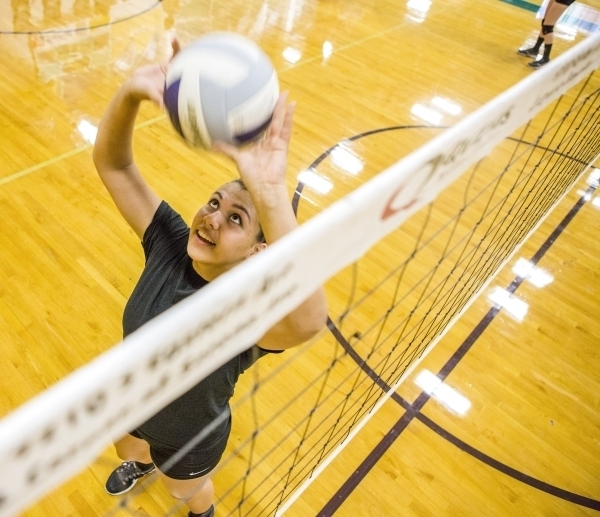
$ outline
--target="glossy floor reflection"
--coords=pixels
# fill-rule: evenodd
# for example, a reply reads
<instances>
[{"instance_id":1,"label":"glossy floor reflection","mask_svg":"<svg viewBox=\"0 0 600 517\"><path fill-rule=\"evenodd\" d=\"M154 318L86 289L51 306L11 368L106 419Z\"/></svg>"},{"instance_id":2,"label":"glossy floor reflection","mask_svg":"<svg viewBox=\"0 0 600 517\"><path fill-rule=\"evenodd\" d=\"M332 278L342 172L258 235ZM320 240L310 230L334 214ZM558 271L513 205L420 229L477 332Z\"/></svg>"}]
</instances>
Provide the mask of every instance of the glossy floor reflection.
<instances>
[{"instance_id":1,"label":"glossy floor reflection","mask_svg":"<svg viewBox=\"0 0 600 517\"><path fill-rule=\"evenodd\" d=\"M3 223L0 232L0 331L4 359L0 367L0 415L5 415L121 340L121 312L143 264L138 241L116 212L95 173L90 154L98 122L113 93L137 65L167 58L173 33L185 44L207 30L231 30L250 36L266 50L278 70L282 89L289 89L297 105L290 159L289 192L303 185L298 201L298 218L304 222L531 73L515 51L536 33L539 22L531 12L503 2L481 4L472 0L387 2L298 0L213 2L208 0L118 1L0 0L0 20L0 110L0 211ZM528 262L588 186L584 177L416 370L286 515L316 516L349 481L392 429L396 436L352 490L347 490L336 515L408 516L419 515L594 515L594 508L568 499L566 492L600 504L600 410L596 319L600 289L597 233L600 203L595 192L533 271ZM136 129L135 150L148 181L189 220L214 187L234 177L233 167L220 156L191 150L177 137L163 112L149 105L141 111ZM117 460L109 448L97 462L25 512L26 517L166 515L173 502L155 483L135 496L129 510L118 509L104 491L104 481ZM350 293L353 270L347 269L327 285L332 311L341 315L351 297L366 293L387 271L390 256L405 251L409 226L391 244L375 248L359 266L356 293ZM446 378L436 377L493 306L503 307ZM554 51L557 56L585 37L579 32L562 31L569 37L557 38ZM517 277L526 279L515 294L517 316L508 312L506 288ZM381 314L364 310L347 324L367 329ZM321 364L305 362L285 382L291 384ZM384 307L394 293L383 288L375 299ZM223 493L231 476L223 471L215 482ZM528 483L532 478L555 488L544 491ZM321 346L329 351L335 343L328 335ZM522 477L507 474L498 464L515 469ZM504 159L507 150L503 147L493 156ZM397 422L410 418L398 433Z\"/></svg>"}]
</instances>

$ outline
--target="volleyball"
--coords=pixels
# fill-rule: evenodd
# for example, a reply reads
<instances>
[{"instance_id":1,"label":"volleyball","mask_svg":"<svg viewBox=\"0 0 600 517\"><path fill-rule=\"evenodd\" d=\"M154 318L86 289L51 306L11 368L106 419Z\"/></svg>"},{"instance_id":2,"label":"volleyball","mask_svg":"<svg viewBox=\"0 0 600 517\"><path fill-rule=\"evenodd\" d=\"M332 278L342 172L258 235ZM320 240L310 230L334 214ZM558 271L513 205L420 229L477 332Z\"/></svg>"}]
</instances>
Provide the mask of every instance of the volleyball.
<instances>
[{"instance_id":1,"label":"volleyball","mask_svg":"<svg viewBox=\"0 0 600 517\"><path fill-rule=\"evenodd\" d=\"M208 34L192 42L177 53L171 61L167 70L164 94L164 104L174 128L188 144L197 147L210 148L215 141L222 141L238 146L248 143L258 138L269 125L279 93L278 77L270 59L256 43L236 33L218 32Z\"/></svg>"}]
</instances>

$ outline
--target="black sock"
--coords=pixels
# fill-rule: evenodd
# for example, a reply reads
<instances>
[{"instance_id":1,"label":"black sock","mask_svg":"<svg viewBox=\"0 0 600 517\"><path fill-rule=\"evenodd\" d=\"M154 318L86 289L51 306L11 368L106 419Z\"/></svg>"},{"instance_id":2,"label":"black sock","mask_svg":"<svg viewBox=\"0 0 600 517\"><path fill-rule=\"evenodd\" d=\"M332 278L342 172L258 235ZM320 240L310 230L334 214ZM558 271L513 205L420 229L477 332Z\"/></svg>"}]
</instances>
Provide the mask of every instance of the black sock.
<instances>
[{"instance_id":1,"label":"black sock","mask_svg":"<svg viewBox=\"0 0 600 517\"><path fill-rule=\"evenodd\" d=\"M534 50L539 51L540 48L544 40L544 38L540 36L539 36L535 44L532 48Z\"/></svg>"},{"instance_id":2,"label":"black sock","mask_svg":"<svg viewBox=\"0 0 600 517\"><path fill-rule=\"evenodd\" d=\"M205 512L201 514L197 514L190 511L188 514L188 517L214 517L214 507L212 504L211 507Z\"/></svg>"},{"instance_id":3,"label":"black sock","mask_svg":"<svg viewBox=\"0 0 600 517\"><path fill-rule=\"evenodd\" d=\"M543 58L549 60L550 52L551 52L552 44L545 44L544 49Z\"/></svg>"},{"instance_id":4,"label":"black sock","mask_svg":"<svg viewBox=\"0 0 600 517\"><path fill-rule=\"evenodd\" d=\"M145 469L149 468L153 465L152 461L151 463L146 463L136 462L141 469Z\"/></svg>"}]
</instances>

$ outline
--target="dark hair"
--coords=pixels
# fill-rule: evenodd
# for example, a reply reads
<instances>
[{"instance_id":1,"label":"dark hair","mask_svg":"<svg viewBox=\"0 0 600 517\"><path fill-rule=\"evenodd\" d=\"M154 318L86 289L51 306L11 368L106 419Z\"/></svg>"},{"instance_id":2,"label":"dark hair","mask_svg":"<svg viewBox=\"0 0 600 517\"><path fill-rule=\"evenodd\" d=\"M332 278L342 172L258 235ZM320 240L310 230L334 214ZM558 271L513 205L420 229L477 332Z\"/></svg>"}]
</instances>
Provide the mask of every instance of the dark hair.
<instances>
[{"instance_id":1,"label":"dark hair","mask_svg":"<svg viewBox=\"0 0 600 517\"><path fill-rule=\"evenodd\" d=\"M266 243L266 241L260 222L259 223L258 221L259 231L256 236L256 242L259 243ZM237 183L243 190L247 191L247 189L245 185L242 180L239 178L227 183L229 184L233 183Z\"/></svg>"}]
</instances>

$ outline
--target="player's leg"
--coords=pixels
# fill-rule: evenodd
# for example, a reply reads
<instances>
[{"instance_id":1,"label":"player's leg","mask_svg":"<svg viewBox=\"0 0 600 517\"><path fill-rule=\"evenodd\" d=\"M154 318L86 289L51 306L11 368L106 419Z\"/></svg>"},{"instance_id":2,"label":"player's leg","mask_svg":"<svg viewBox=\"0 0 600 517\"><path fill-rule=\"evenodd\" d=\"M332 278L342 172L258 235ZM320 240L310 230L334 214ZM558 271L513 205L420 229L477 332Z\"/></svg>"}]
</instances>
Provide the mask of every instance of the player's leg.
<instances>
[{"instance_id":1,"label":"player's leg","mask_svg":"<svg viewBox=\"0 0 600 517\"><path fill-rule=\"evenodd\" d=\"M553 43L554 43L554 27L557 22L564 12L573 1L571 0L553 0L547 7L544 19L542 22L542 32L544 40L544 52L541 58L529 63L529 66L533 68L538 68L549 62Z\"/></svg>"},{"instance_id":2,"label":"player's leg","mask_svg":"<svg viewBox=\"0 0 600 517\"><path fill-rule=\"evenodd\" d=\"M195 448L188 450L183 454L178 450L157 444L150 440L151 446L150 450L152 459L157 467L158 476L173 498L183 502L190 509L189 517L214 517L214 491L211 476L221 459L226 448L230 427L229 422L225 422L225 428L212 433Z\"/></svg>"},{"instance_id":3,"label":"player's leg","mask_svg":"<svg viewBox=\"0 0 600 517\"><path fill-rule=\"evenodd\" d=\"M150 454L150 446L146 441L132 434L128 434L114 443L117 455L124 461L136 461L144 463L153 463Z\"/></svg>"},{"instance_id":4,"label":"player's leg","mask_svg":"<svg viewBox=\"0 0 600 517\"><path fill-rule=\"evenodd\" d=\"M527 57L537 57L540 51L542 43L545 43L544 27L546 18L544 18L541 23L542 26L536 42L533 47L527 48L520 48L517 52L519 55ZM546 8L546 13L554 7L552 6L556 3L555 0L550 0Z\"/></svg>"},{"instance_id":5,"label":"player's leg","mask_svg":"<svg viewBox=\"0 0 600 517\"><path fill-rule=\"evenodd\" d=\"M172 497L185 503L190 511L189 517L214 517L214 508L213 504L214 498L214 490L212 481L209 474L197 478L189 479L173 479L158 471L160 478Z\"/></svg>"},{"instance_id":6,"label":"player's leg","mask_svg":"<svg viewBox=\"0 0 600 517\"><path fill-rule=\"evenodd\" d=\"M105 487L106 491L112 495L118 495L131 490L136 483L138 479L153 471L155 468L150 455L150 446L145 440L133 435L127 435L114 443L117 454L120 459L124 460L122 464L113 471L107 480Z\"/></svg>"}]
</instances>

